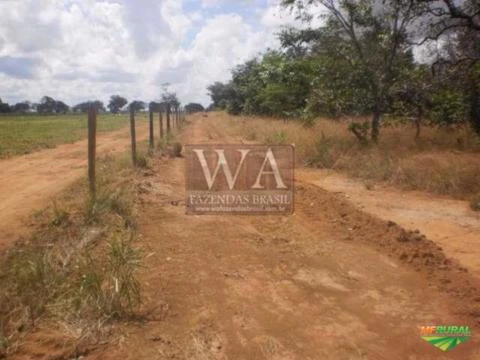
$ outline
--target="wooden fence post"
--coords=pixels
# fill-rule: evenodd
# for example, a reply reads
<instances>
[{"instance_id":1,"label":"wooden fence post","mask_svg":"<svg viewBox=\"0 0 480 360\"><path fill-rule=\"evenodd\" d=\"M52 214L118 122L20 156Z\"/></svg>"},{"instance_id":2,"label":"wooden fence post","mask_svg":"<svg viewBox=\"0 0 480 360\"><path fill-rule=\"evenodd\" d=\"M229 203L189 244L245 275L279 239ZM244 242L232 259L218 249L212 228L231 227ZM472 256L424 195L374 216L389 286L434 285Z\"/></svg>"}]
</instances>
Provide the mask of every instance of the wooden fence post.
<instances>
[{"instance_id":1,"label":"wooden fence post","mask_svg":"<svg viewBox=\"0 0 480 360\"><path fill-rule=\"evenodd\" d=\"M175 109L175 125L177 129L179 128L178 117L178 106L176 106Z\"/></svg>"},{"instance_id":2,"label":"wooden fence post","mask_svg":"<svg viewBox=\"0 0 480 360\"><path fill-rule=\"evenodd\" d=\"M154 147L154 127L153 116L153 112L151 109L149 112L149 150L152 154L153 153Z\"/></svg>"},{"instance_id":3,"label":"wooden fence post","mask_svg":"<svg viewBox=\"0 0 480 360\"><path fill-rule=\"evenodd\" d=\"M88 170L89 186L90 196L93 201L96 197L96 176L95 172L96 168L96 125L97 121L96 116L96 110L94 105L90 104L88 112Z\"/></svg>"},{"instance_id":4,"label":"wooden fence post","mask_svg":"<svg viewBox=\"0 0 480 360\"><path fill-rule=\"evenodd\" d=\"M133 106L131 106L130 109L130 129L131 137L132 163L135 168L137 163L136 148L136 139L135 118L135 110Z\"/></svg>"},{"instance_id":5,"label":"wooden fence post","mask_svg":"<svg viewBox=\"0 0 480 360\"><path fill-rule=\"evenodd\" d=\"M167 120L166 118L167 124L167 136L169 136L171 132L171 122L170 124L171 119L170 117L171 113L171 109L170 104L167 104L166 109L166 114Z\"/></svg>"},{"instance_id":6,"label":"wooden fence post","mask_svg":"<svg viewBox=\"0 0 480 360\"><path fill-rule=\"evenodd\" d=\"M159 125L160 135L160 139L161 141L164 137L163 120L162 111L160 108L159 115Z\"/></svg>"}]
</instances>

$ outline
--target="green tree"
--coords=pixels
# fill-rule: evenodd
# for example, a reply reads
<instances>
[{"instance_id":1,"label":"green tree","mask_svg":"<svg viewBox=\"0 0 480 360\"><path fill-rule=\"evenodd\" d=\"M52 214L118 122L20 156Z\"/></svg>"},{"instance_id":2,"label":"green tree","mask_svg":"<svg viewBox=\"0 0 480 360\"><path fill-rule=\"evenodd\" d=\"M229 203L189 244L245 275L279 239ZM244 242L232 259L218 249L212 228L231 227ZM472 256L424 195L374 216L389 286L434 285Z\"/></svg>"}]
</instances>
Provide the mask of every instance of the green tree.
<instances>
[{"instance_id":1,"label":"green tree","mask_svg":"<svg viewBox=\"0 0 480 360\"><path fill-rule=\"evenodd\" d=\"M393 88L392 93L393 109L394 113L406 116L413 117L415 122L416 130L415 138L418 139L420 136L422 123L427 112L432 110L433 105L433 100L432 95L436 90L432 73L427 65L418 65L410 67L402 74L402 78L397 82Z\"/></svg>"},{"instance_id":2,"label":"green tree","mask_svg":"<svg viewBox=\"0 0 480 360\"><path fill-rule=\"evenodd\" d=\"M81 112L85 113L89 111L90 106L93 105L97 112L105 112L106 110L104 105L102 101L96 100L94 101L89 101L80 103L76 105L72 108L72 111L77 112Z\"/></svg>"},{"instance_id":3,"label":"green tree","mask_svg":"<svg viewBox=\"0 0 480 360\"><path fill-rule=\"evenodd\" d=\"M213 103L213 107L218 109L225 110L227 106L227 102L230 98L229 85L217 81L213 84L207 86L208 94L211 98Z\"/></svg>"},{"instance_id":4,"label":"green tree","mask_svg":"<svg viewBox=\"0 0 480 360\"><path fill-rule=\"evenodd\" d=\"M129 105L129 109L133 109L135 112L144 110L146 107L146 103L142 101L136 100L134 101L132 101Z\"/></svg>"},{"instance_id":5,"label":"green tree","mask_svg":"<svg viewBox=\"0 0 480 360\"><path fill-rule=\"evenodd\" d=\"M286 118L300 115L307 104L307 100L311 89L312 62L308 59L301 58L297 59L288 57L278 52L270 52L264 55L260 64L260 76L263 82L263 86L256 97L259 102L259 109L261 113L279 117Z\"/></svg>"},{"instance_id":6,"label":"green tree","mask_svg":"<svg viewBox=\"0 0 480 360\"><path fill-rule=\"evenodd\" d=\"M110 99L109 103L107 106L111 113L116 114L118 114L123 107L128 103L127 99L119 95L112 95Z\"/></svg>"},{"instance_id":7,"label":"green tree","mask_svg":"<svg viewBox=\"0 0 480 360\"><path fill-rule=\"evenodd\" d=\"M359 71L363 76L364 90L369 94L370 109L373 114L371 122L371 139L375 142L379 139L381 116L387 109L391 88L395 83L403 61L411 46L407 41L407 28L413 24L417 10L414 2L407 0L384 0L380 6L375 0L361 0L357 1L345 0L338 1L334 0L282 0L283 5L298 9L301 17L306 21L311 20L310 6L321 5L329 11L326 17L326 25L321 29L327 36L336 38L339 45L338 50L349 63L353 71Z\"/></svg>"},{"instance_id":8,"label":"green tree","mask_svg":"<svg viewBox=\"0 0 480 360\"><path fill-rule=\"evenodd\" d=\"M41 100L37 107L37 109L38 113L43 114L50 114L55 112L56 104L56 100L51 97L47 96L43 96Z\"/></svg>"},{"instance_id":9,"label":"green tree","mask_svg":"<svg viewBox=\"0 0 480 360\"><path fill-rule=\"evenodd\" d=\"M9 104L7 103L2 102L1 98L0 101L0 113L8 113L12 111L12 110Z\"/></svg>"},{"instance_id":10,"label":"green tree","mask_svg":"<svg viewBox=\"0 0 480 360\"><path fill-rule=\"evenodd\" d=\"M62 101L55 101L54 105L54 109L55 113L60 114L60 113L64 114L68 112L70 110L69 106Z\"/></svg>"},{"instance_id":11,"label":"green tree","mask_svg":"<svg viewBox=\"0 0 480 360\"><path fill-rule=\"evenodd\" d=\"M185 106L185 111L188 113L202 112L206 110L205 109L202 104L196 103L190 103L186 105Z\"/></svg>"},{"instance_id":12,"label":"green tree","mask_svg":"<svg viewBox=\"0 0 480 360\"><path fill-rule=\"evenodd\" d=\"M436 42L436 47L440 49L436 54L435 67L440 69L440 76L444 82L448 81L449 87L435 96L437 110L433 115L444 123L458 122L468 118L474 130L480 135L480 39L480 2L473 0L456 1L452 0L435 1L431 0L419 1L422 6L419 19L420 28L417 32L417 44L422 44L428 42ZM463 103L463 113L460 109Z\"/></svg>"},{"instance_id":13,"label":"green tree","mask_svg":"<svg viewBox=\"0 0 480 360\"><path fill-rule=\"evenodd\" d=\"M17 103L12 107L12 111L18 113L25 113L29 111L30 109L30 103L26 101L25 102L21 102Z\"/></svg>"},{"instance_id":14,"label":"green tree","mask_svg":"<svg viewBox=\"0 0 480 360\"><path fill-rule=\"evenodd\" d=\"M149 103L148 107L149 111L156 112L162 112L164 111L161 103L153 101Z\"/></svg>"}]
</instances>

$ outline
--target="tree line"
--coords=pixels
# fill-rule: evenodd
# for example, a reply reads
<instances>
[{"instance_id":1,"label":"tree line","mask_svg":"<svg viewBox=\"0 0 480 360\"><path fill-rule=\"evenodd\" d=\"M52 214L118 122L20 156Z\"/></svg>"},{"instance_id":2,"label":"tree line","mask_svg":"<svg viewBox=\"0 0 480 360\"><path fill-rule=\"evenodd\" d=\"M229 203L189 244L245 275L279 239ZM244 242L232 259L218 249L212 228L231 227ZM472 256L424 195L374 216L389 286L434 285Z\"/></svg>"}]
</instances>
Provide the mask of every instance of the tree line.
<instances>
[{"instance_id":1,"label":"tree line","mask_svg":"<svg viewBox=\"0 0 480 360\"><path fill-rule=\"evenodd\" d=\"M282 5L294 12L306 26L301 28L284 28L278 35L281 45L279 49L271 50L234 68L229 83L216 82L207 88L215 108L228 110L232 114L256 114L287 118L300 118L308 126L318 114L334 117L353 116L372 116L368 122L353 122L349 128L361 142L377 141L380 133L380 124L387 113L415 121L418 137L423 121L442 126L453 126L469 122L474 130L480 135L480 2L473 0L456 1L450 0L283 0ZM314 10L320 7L325 10L321 27L313 27ZM422 51L421 55L414 56L414 50Z\"/></svg>"},{"instance_id":2,"label":"tree line","mask_svg":"<svg viewBox=\"0 0 480 360\"><path fill-rule=\"evenodd\" d=\"M152 101L148 103L140 100L134 100L129 103L125 97L118 95L112 95L106 107L103 102L99 100L88 101L82 102L71 107L61 101L48 96L43 96L39 103L32 103L28 101L16 103L13 106L3 102L0 98L0 113L19 113L23 114L31 112L35 112L41 114L55 114L78 113L87 113L91 105L99 112L109 112L113 114L117 114L124 110L128 110L132 108L136 111L148 110L156 112L160 111L165 112L168 106L174 109L178 109L181 104L175 92L164 91L160 101ZM206 110L201 104L193 103L185 105L185 110L190 113Z\"/></svg>"}]
</instances>

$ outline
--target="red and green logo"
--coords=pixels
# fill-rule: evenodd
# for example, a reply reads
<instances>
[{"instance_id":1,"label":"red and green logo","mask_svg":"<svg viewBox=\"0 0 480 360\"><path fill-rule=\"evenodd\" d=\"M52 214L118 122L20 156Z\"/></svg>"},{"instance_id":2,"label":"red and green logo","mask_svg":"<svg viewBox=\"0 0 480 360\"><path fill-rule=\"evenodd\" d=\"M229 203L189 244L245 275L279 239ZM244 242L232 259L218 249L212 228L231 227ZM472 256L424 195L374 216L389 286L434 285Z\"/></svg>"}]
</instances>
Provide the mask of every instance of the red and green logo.
<instances>
[{"instance_id":1,"label":"red and green logo","mask_svg":"<svg viewBox=\"0 0 480 360\"><path fill-rule=\"evenodd\" d=\"M447 351L453 349L458 345L465 342L470 339L471 335L470 330L468 326L452 326L421 326L420 329L421 338L436 347L443 351Z\"/></svg>"}]
</instances>

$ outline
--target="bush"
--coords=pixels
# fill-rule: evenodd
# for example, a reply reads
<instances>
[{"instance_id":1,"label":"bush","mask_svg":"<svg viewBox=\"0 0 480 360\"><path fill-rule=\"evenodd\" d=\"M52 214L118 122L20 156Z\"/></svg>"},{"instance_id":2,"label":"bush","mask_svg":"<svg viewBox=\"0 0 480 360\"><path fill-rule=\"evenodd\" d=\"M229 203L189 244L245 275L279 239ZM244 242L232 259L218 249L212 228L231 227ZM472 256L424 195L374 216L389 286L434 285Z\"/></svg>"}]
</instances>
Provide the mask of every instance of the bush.
<instances>
[{"instance_id":1,"label":"bush","mask_svg":"<svg viewBox=\"0 0 480 360\"><path fill-rule=\"evenodd\" d=\"M434 94L432 100L431 109L429 114L434 124L442 126L450 126L462 122L464 118L464 110L465 108L462 94L457 91L449 89L444 89Z\"/></svg>"},{"instance_id":2,"label":"bush","mask_svg":"<svg viewBox=\"0 0 480 360\"><path fill-rule=\"evenodd\" d=\"M241 105L238 101L234 100L230 100L232 101L228 101L227 104L226 108L228 113L232 115L237 115L241 114L242 110L242 106Z\"/></svg>"}]
</instances>

